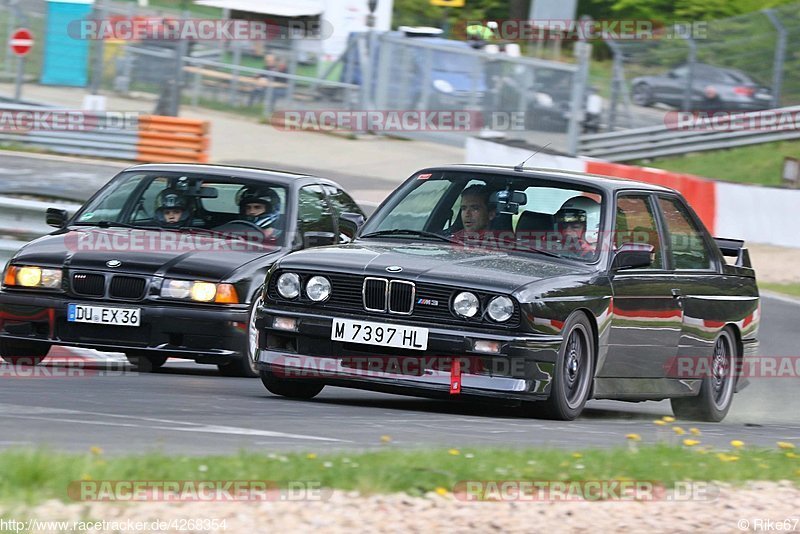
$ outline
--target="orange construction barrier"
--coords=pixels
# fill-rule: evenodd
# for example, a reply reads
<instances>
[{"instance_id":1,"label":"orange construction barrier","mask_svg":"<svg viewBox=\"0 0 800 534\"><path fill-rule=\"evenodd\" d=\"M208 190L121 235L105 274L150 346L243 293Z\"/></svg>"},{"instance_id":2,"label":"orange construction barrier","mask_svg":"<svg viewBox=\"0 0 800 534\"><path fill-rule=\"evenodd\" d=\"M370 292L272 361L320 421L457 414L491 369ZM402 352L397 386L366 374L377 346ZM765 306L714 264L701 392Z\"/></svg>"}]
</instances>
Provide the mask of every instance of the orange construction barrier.
<instances>
[{"instance_id":1,"label":"orange construction barrier","mask_svg":"<svg viewBox=\"0 0 800 534\"><path fill-rule=\"evenodd\" d=\"M209 122L197 119L188 119L176 117L150 115L139 117L139 137L137 145L137 161L156 163L178 162L185 163L203 163L208 162L209 136Z\"/></svg>"}]
</instances>

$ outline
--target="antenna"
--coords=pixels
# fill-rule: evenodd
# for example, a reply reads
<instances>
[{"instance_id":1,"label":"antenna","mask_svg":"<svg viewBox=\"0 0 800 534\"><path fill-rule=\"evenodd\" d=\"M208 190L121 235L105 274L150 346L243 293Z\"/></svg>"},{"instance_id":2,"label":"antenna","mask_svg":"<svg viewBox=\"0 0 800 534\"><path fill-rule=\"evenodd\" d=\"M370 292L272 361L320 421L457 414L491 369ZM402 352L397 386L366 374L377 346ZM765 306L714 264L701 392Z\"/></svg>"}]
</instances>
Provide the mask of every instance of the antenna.
<instances>
[{"instance_id":1,"label":"antenna","mask_svg":"<svg viewBox=\"0 0 800 534\"><path fill-rule=\"evenodd\" d=\"M518 172L522 172L524 169L524 164L537 154L549 146L550 146L551 143L547 143L547 144L541 147L537 150L530 156L522 162L516 166L515 165L514 170Z\"/></svg>"}]
</instances>

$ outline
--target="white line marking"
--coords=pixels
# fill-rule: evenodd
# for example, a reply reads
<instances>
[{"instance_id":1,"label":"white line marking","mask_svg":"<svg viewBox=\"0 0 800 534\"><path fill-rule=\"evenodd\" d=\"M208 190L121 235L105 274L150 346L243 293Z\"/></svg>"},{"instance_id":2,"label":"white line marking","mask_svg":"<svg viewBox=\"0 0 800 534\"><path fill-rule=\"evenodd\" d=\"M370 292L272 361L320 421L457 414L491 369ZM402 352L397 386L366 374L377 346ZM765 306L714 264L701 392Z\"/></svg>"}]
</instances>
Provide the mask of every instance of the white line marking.
<instances>
[{"instance_id":1,"label":"white line marking","mask_svg":"<svg viewBox=\"0 0 800 534\"><path fill-rule=\"evenodd\" d=\"M351 441L332 438L270 431L238 427L215 425L208 425L183 421L105 413L42 407L26 407L10 404L0 404L0 417L4 416L59 421L67 421L86 424L117 426L128 426L192 432L204 432L221 434L254 435L268 437L280 437L290 439L302 439L319 441L346 442ZM31 412L42 414L65 414L83 416L94 416L108 418L115 418L156 423L152 425L142 425L131 423L121 423L97 421L88 421L80 419L72 420L62 418L32 417Z\"/></svg>"},{"instance_id":2,"label":"white line marking","mask_svg":"<svg viewBox=\"0 0 800 534\"><path fill-rule=\"evenodd\" d=\"M797 305L800 305L800 299L795 298L770 291L764 290L759 289L760 295L763 298L775 300L785 303Z\"/></svg>"}]
</instances>

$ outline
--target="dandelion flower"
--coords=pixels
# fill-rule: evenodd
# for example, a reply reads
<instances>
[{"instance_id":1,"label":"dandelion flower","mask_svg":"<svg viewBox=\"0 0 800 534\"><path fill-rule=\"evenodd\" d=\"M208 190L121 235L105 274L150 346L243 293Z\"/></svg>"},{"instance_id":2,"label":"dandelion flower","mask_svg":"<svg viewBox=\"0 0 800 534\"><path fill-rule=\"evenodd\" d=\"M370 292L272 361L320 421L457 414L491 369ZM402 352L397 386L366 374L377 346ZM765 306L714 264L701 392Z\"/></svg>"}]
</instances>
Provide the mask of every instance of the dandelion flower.
<instances>
[{"instance_id":1,"label":"dandelion flower","mask_svg":"<svg viewBox=\"0 0 800 534\"><path fill-rule=\"evenodd\" d=\"M101 455L104 452L102 448L96 446L92 446L90 449L91 454L97 455Z\"/></svg>"},{"instance_id":2,"label":"dandelion flower","mask_svg":"<svg viewBox=\"0 0 800 534\"><path fill-rule=\"evenodd\" d=\"M448 493L449 493L447 489L443 487L438 487L434 490L437 495L444 496L448 495Z\"/></svg>"},{"instance_id":3,"label":"dandelion flower","mask_svg":"<svg viewBox=\"0 0 800 534\"><path fill-rule=\"evenodd\" d=\"M388 443L392 441L392 440L391 436L387 435L383 435L380 437L380 441L384 443Z\"/></svg>"},{"instance_id":4,"label":"dandelion flower","mask_svg":"<svg viewBox=\"0 0 800 534\"><path fill-rule=\"evenodd\" d=\"M675 418L671 416L666 416L662 417L662 420L667 423L671 423L675 422Z\"/></svg>"},{"instance_id":5,"label":"dandelion flower","mask_svg":"<svg viewBox=\"0 0 800 534\"><path fill-rule=\"evenodd\" d=\"M641 437L639 434L633 433L629 433L631 434L626 434L625 438L631 441L641 441Z\"/></svg>"},{"instance_id":6,"label":"dandelion flower","mask_svg":"<svg viewBox=\"0 0 800 534\"><path fill-rule=\"evenodd\" d=\"M679 427L673 427L672 430L678 435L684 435L686 432L683 428Z\"/></svg>"},{"instance_id":7,"label":"dandelion flower","mask_svg":"<svg viewBox=\"0 0 800 534\"><path fill-rule=\"evenodd\" d=\"M666 426L667 424L667 422L663 420L654 420L653 423L658 426Z\"/></svg>"},{"instance_id":8,"label":"dandelion flower","mask_svg":"<svg viewBox=\"0 0 800 534\"><path fill-rule=\"evenodd\" d=\"M730 443L731 446L738 449L744 447L744 442L740 440L732 440Z\"/></svg>"},{"instance_id":9,"label":"dandelion flower","mask_svg":"<svg viewBox=\"0 0 800 534\"><path fill-rule=\"evenodd\" d=\"M457 449L449 449L448 452L448 454L453 455L459 455L461 454L459 450Z\"/></svg>"},{"instance_id":10,"label":"dandelion flower","mask_svg":"<svg viewBox=\"0 0 800 534\"><path fill-rule=\"evenodd\" d=\"M697 440L688 438L683 440L683 444L686 446L691 447L699 444L700 442Z\"/></svg>"},{"instance_id":11,"label":"dandelion flower","mask_svg":"<svg viewBox=\"0 0 800 534\"><path fill-rule=\"evenodd\" d=\"M777 441L777 445L780 449L784 449L786 450L795 448L795 446L793 443L780 441L778 443Z\"/></svg>"},{"instance_id":12,"label":"dandelion flower","mask_svg":"<svg viewBox=\"0 0 800 534\"><path fill-rule=\"evenodd\" d=\"M689 429L690 434L697 436L701 435L701 431L698 429L693 427Z\"/></svg>"},{"instance_id":13,"label":"dandelion flower","mask_svg":"<svg viewBox=\"0 0 800 534\"><path fill-rule=\"evenodd\" d=\"M317 454L315 453L308 453L307 456L308 459L315 459L317 458Z\"/></svg>"}]
</instances>

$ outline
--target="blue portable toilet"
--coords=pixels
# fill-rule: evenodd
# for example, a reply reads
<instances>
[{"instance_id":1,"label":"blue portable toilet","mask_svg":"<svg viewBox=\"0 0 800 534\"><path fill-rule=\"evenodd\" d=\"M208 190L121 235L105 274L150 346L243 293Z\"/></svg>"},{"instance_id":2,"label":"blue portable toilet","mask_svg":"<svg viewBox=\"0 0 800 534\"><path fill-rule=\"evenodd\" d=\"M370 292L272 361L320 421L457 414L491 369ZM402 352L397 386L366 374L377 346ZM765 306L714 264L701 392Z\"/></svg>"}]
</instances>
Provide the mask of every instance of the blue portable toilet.
<instances>
[{"instance_id":1,"label":"blue portable toilet","mask_svg":"<svg viewBox=\"0 0 800 534\"><path fill-rule=\"evenodd\" d=\"M40 83L48 85L60 85L84 87L88 85L89 59L89 52L92 41L88 39L81 39L75 32L79 20L87 18L92 14L94 0L47 0L47 15L44 39L44 56L42 73Z\"/></svg>"}]
</instances>

